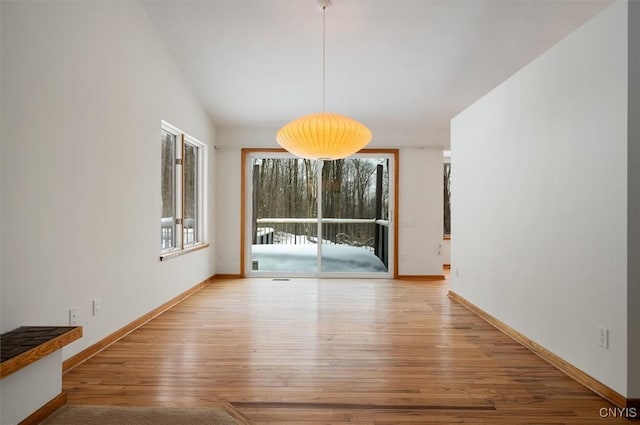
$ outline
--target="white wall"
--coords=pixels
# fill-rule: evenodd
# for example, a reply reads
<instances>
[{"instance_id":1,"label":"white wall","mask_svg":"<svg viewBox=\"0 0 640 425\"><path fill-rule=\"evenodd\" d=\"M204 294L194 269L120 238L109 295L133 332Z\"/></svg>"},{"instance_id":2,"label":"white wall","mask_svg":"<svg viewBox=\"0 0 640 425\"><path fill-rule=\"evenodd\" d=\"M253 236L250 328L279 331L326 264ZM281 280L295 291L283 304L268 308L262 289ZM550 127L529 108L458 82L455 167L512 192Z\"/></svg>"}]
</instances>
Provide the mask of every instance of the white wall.
<instances>
[{"instance_id":1,"label":"white wall","mask_svg":"<svg viewBox=\"0 0 640 425\"><path fill-rule=\"evenodd\" d=\"M629 269L627 303L628 315L628 341L629 345L628 358L628 398L640 399L640 344L640 263L638 259L640 255L640 121L637 117L640 117L640 2L634 1L629 3L629 69L628 73L629 77L629 157L628 162L629 172L628 176L629 216L629 238L628 265Z\"/></svg>"},{"instance_id":2,"label":"white wall","mask_svg":"<svg viewBox=\"0 0 640 425\"><path fill-rule=\"evenodd\" d=\"M0 380L0 387L2 394L0 401L0 424L5 425L12 425L17 424L60 394L62 390L62 378L61 374L62 356L62 350L58 350Z\"/></svg>"},{"instance_id":3,"label":"white wall","mask_svg":"<svg viewBox=\"0 0 640 425\"><path fill-rule=\"evenodd\" d=\"M69 307L77 307L85 336L63 350L65 359L214 274L214 247L163 262L159 262L160 164L160 123L162 118L209 145L209 240L213 242L214 152L214 129L207 115L194 97L141 6L134 2L2 2L2 182L2 331L33 324L67 325ZM90 316L92 298L102 298L102 310L99 316Z\"/></svg>"},{"instance_id":4,"label":"white wall","mask_svg":"<svg viewBox=\"0 0 640 425\"><path fill-rule=\"evenodd\" d=\"M450 264L451 260L451 240L449 239L443 239L441 243L442 244L441 249L441 258L442 264Z\"/></svg>"},{"instance_id":5,"label":"white wall","mask_svg":"<svg viewBox=\"0 0 640 425\"><path fill-rule=\"evenodd\" d=\"M401 149L400 153L399 222L399 275L442 275L443 271L442 266L441 247L443 230L443 174L442 149Z\"/></svg>"},{"instance_id":6,"label":"white wall","mask_svg":"<svg viewBox=\"0 0 640 425\"><path fill-rule=\"evenodd\" d=\"M2 45L2 32L0 27L0 167L2 163L2 155L4 140L2 123L3 121L4 109L2 106L1 101L3 98L2 88L3 68L3 62L2 58L3 56L1 47ZM2 179L2 173L0 169L0 306L2 306L2 265L3 261L2 248L2 238L4 223L2 215L2 210L1 203L3 198ZM5 400L5 398L2 384L0 383L0 400ZM0 401L0 421L3 417L4 413L3 403ZM2 23L2 7L0 2L0 26ZM2 325L1 312L0 315L0 329L2 329Z\"/></svg>"},{"instance_id":7,"label":"white wall","mask_svg":"<svg viewBox=\"0 0 640 425\"><path fill-rule=\"evenodd\" d=\"M217 187L216 192L219 198L216 208L216 245L220 247L216 252L216 269L218 274L240 274L240 239L241 219L240 215L241 195L241 153L240 148L225 147L216 150L216 162L215 166ZM223 140L221 133L217 140Z\"/></svg>"},{"instance_id":8,"label":"white wall","mask_svg":"<svg viewBox=\"0 0 640 425\"><path fill-rule=\"evenodd\" d=\"M452 160L455 172L452 176L452 290L623 395L627 394L627 219L627 2L617 2L538 58L458 116L452 122ZM597 346L597 326L609 327L610 347L607 351Z\"/></svg>"},{"instance_id":9,"label":"white wall","mask_svg":"<svg viewBox=\"0 0 640 425\"><path fill-rule=\"evenodd\" d=\"M412 275L442 275L442 261L438 251L442 232L442 148L430 148L404 147L400 149L399 206L400 213L399 244L399 274ZM235 274L240 273L240 147L279 147L275 141L276 129L220 129L217 135L216 166L218 204L216 211L217 235L217 245L226 247L217 251L217 274ZM402 138L395 139L389 134L374 135L377 143L372 142L371 147L380 147L409 146L419 140L413 137L404 144ZM441 146L440 140L429 140L433 146Z\"/></svg>"}]
</instances>

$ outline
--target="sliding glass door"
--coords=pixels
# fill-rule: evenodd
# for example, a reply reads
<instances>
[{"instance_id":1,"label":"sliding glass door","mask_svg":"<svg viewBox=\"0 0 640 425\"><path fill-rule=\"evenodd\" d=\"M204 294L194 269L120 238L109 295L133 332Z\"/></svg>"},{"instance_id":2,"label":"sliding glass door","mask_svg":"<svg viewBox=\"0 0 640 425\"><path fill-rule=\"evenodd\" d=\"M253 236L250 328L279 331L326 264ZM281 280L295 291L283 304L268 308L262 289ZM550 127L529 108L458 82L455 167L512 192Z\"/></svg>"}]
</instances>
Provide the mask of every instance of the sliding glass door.
<instances>
[{"instance_id":1,"label":"sliding glass door","mask_svg":"<svg viewBox=\"0 0 640 425\"><path fill-rule=\"evenodd\" d=\"M389 160L385 157L363 155L338 161L325 162L322 171L322 243L319 247L322 273L388 273L389 175Z\"/></svg>"},{"instance_id":2,"label":"sliding glass door","mask_svg":"<svg viewBox=\"0 0 640 425\"><path fill-rule=\"evenodd\" d=\"M314 161L295 158L286 153L253 152L245 157L245 247L245 275L278 277L301 276L332 276L392 277L393 241L394 233L391 226L393 195L392 168L394 163L392 154L360 154L347 159L335 161Z\"/></svg>"},{"instance_id":3,"label":"sliding glass door","mask_svg":"<svg viewBox=\"0 0 640 425\"><path fill-rule=\"evenodd\" d=\"M252 272L263 273L291 273L316 274L318 269L317 252L317 239L318 213L317 194L318 162L273 154L267 157L259 157L251 158L251 215L248 223L251 227L250 262Z\"/></svg>"}]
</instances>

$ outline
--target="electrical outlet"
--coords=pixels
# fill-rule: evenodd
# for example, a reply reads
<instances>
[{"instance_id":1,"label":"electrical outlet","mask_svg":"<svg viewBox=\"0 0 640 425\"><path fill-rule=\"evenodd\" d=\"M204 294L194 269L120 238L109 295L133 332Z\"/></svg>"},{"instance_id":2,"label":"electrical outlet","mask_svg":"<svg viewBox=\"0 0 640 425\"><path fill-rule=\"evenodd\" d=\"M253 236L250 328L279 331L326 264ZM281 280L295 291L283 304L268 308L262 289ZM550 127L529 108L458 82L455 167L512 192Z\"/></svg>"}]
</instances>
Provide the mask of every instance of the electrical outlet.
<instances>
[{"instance_id":1,"label":"electrical outlet","mask_svg":"<svg viewBox=\"0 0 640 425\"><path fill-rule=\"evenodd\" d=\"M69 325L74 326L78 325L78 315L77 308L75 307L70 309L69 310Z\"/></svg>"},{"instance_id":2,"label":"electrical outlet","mask_svg":"<svg viewBox=\"0 0 640 425\"><path fill-rule=\"evenodd\" d=\"M92 301L92 312L93 316L100 314L101 308L101 302L100 298L97 298Z\"/></svg>"},{"instance_id":3,"label":"electrical outlet","mask_svg":"<svg viewBox=\"0 0 640 425\"><path fill-rule=\"evenodd\" d=\"M455 276L456 278L459 277L459 269L457 266L455 269Z\"/></svg>"},{"instance_id":4,"label":"electrical outlet","mask_svg":"<svg viewBox=\"0 0 640 425\"><path fill-rule=\"evenodd\" d=\"M609 349L609 331L607 328L603 327L599 327L598 330L598 345L603 348L605 349Z\"/></svg>"}]
</instances>

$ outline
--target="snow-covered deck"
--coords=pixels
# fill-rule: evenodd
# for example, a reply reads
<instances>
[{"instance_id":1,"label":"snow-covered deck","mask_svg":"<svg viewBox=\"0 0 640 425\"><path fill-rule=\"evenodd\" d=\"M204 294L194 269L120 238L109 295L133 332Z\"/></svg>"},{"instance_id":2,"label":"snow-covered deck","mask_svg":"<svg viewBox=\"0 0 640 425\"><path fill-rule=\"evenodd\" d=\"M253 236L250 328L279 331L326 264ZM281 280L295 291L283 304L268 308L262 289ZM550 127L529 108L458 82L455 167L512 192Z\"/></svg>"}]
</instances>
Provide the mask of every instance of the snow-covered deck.
<instances>
[{"instance_id":1,"label":"snow-covered deck","mask_svg":"<svg viewBox=\"0 0 640 425\"><path fill-rule=\"evenodd\" d=\"M252 261L258 261L258 271L267 272L304 272L313 273L317 272L317 244L292 245L268 244L262 245L252 245ZM322 272L387 272L387 269L380 259L375 256L371 251L362 248L346 245L322 244Z\"/></svg>"}]
</instances>

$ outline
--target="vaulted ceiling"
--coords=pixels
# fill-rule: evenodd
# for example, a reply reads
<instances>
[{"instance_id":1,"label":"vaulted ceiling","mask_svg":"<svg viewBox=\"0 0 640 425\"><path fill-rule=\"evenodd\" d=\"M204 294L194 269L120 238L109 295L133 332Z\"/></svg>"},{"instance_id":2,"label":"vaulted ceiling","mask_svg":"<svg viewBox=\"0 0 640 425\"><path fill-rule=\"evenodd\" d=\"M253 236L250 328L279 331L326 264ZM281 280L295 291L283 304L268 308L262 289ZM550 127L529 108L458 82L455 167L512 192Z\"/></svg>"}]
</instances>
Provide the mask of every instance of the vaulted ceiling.
<instances>
[{"instance_id":1,"label":"vaulted ceiling","mask_svg":"<svg viewBox=\"0 0 640 425\"><path fill-rule=\"evenodd\" d=\"M408 131L447 134L451 118L481 97L607 6L609 0L334 0L326 15L326 84L327 110L352 116L376 131ZM143 5L198 98L218 128L278 128L298 116L320 111L322 107L322 13L314 0L143 0ZM432 145L443 145L439 139Z\"/></svg>"}]
</instances>

